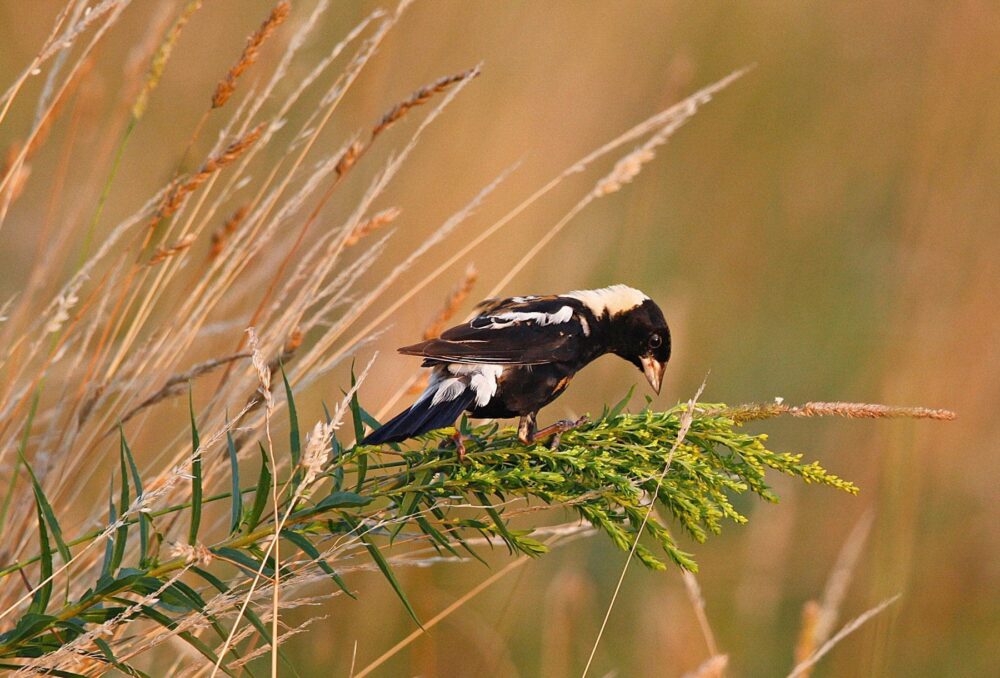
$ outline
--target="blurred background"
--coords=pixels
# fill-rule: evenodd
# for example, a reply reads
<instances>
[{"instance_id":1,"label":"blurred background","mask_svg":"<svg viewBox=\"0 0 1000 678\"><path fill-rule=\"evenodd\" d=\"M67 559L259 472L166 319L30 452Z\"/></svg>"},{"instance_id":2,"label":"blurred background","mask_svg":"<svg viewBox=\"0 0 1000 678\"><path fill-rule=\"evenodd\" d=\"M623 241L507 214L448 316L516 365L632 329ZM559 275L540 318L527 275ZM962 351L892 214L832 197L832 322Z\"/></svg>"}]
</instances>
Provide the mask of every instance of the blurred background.
<instances>
[{"instance_id":1,"label":"blurred background","mask_svg":"<svg viewBox=\"0 0 1000 678\"><path fill-rule=\"evenodd\" d=\"M805 453L863 488L859 497L775 479L780 505L742 502L749 526L731 526L704 545L685 543L698 560L707 616L733 676L782 675L791 668L804 605L820 597L844 541L868 513L875 518L849 582L838 625L895 593L902 599L838 646L815 671L820 676L994 676L1000 625L1000 521L997 516L1000 296L1000 9L994 2L916 3L477 2L418 0L359 79L323 138L329 152L419 86L482 62L483 70L426 134L383 201L403 208L388 250L370 276L375 282L506 167L520 165L474 215L395 285L401 292L571 163L644 118L746 64L757 67L698 112L631 184L580 213L502 293L551 293L623 282L642 289L662 305L674 332L674 354L657 407L689 399L706 376L709 402L848 400L950 408L960 413L957 422L783 420L766 423L774 448ZM573 676L582 671L625 557L604 539L582 539L513 571L384 665L376 676ZM169 178L217 82L273 4L262 0L209 0L186 29L125 157L101 229L132 213ZM679 571L649 572L631 568L590 675L673 676L695 670L709 655ZM347 675L353 659L362 667L415 629L382 577L356 575L360 596L288 612L289 624L325 617L285 646L303 676ZM42 208L61 158L53 151L33 159L33 178L9 214L0 251L0 300L24 289L29 269L63 224L85 222L100 190L87 161L70 165L52 214ZM115 99L137 39L168 5L170 18L181 3L133 3L96 54L81 103L80 151L104 169L128 102ZM570 179L469 256L481 275L463 314L593 186L614 160ZM364 387L362 400L374 411L418 365L392 349L417 339L465 270L456 264L396 315L376 344L381 355ZM6 88L37 52L62 2L0 2L0 86ZM498 549L489 569L475 562L401 572L402 582L421 617L430 618L510 560ZM540 420L599 410L643 381L633 367L608 357L587 369ZM377 5L373 2L336 2L287 87ZM304 422L321 416L320 399L336 398L348 377L339 369L297 398ZM354 174L324 213L324 222L340 224L368 183ZM0 126L0 149L14 143L32 122L26 106ZM378 151L383 158L404 143L417 123L407 119ZM260 62L266 72L290 30L266 47ZM164 416L182 420L186 403L165 403ZM293 26L314 3L294 1ZM229 308L258 302L252 288ZM311 112L308 104L290 115L293 124ZM554 523L569 518L556 512L540 519Z\"/></svg>"}]
</instances>

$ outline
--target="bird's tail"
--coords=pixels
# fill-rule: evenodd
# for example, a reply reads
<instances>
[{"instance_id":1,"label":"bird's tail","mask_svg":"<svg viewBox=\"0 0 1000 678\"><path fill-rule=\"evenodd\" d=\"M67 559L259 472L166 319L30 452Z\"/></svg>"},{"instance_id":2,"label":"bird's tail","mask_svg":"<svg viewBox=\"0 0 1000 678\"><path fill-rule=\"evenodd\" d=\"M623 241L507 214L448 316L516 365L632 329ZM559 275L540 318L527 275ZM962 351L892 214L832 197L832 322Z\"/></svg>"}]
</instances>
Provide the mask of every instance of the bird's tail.
<instances>
[{"instance_id":1,"label":"bird's tail","mask_svg":"<svg viewBox=\"0 0 1000 678\"><path fill-rule=\"evenodd\" d=\"M360 441L361 445L375 445L385 443L400 442L432 430L452 425L458 417L475 400L475 395L470 388L453 399L441 401L435 404L429 394L415 403L411 407L397 415Z\"/></svg>"}]
</instances>

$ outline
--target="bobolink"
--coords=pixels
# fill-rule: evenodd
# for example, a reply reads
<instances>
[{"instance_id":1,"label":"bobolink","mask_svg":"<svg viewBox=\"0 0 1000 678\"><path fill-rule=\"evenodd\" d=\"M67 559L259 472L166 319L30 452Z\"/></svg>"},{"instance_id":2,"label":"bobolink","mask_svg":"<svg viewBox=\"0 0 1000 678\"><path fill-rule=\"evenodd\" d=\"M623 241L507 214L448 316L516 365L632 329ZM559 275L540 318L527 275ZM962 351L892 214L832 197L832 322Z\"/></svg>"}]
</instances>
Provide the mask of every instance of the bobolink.
<instances>
[{"instance_id":1,"label":"bobolink","mask_svg":"<svg viewBox=\"0 0 1000 678\"><path fill-rule=\"evenodd\" d=\"M576 423L563 420L542 430L536 430L536 412L559 396L579 370L598 357L610 352L638 366L658 394L671 349L669 329L660 308L642 292L622 284L600 289L575 291L560 295L515 297L481 302L479 314L469 322L444 331L440 337L398 349L400 353L424 357L423 366L432 369L429 385L414 404L360 441L367 445L402 441L432 430L452 425L463 410L478 418L500 418L519 417L518 438L524 443L568 430ZM460 437L455 439L462 457L464 450Z\"/></svg>"}]
</instances>

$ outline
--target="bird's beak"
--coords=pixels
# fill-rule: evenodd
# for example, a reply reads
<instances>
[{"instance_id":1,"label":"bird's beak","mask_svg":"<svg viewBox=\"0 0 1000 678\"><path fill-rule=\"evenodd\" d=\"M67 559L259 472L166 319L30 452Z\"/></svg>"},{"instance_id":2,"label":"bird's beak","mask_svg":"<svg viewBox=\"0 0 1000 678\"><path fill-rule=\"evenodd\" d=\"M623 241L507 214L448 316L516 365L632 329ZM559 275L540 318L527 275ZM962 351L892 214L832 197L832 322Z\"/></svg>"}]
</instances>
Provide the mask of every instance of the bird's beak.
<instances>
[{"instance_id":1,"label":"bird's beak","mask_svg":"<svg viewBox=\"0 0 1000 678\"><path fill-rule=\"evenodd\" d=\"M662 379L666 364L660 362L651 356L640 357L643 372L652 388L659 395L662 385Z\"/></svg>"}]
</instances>

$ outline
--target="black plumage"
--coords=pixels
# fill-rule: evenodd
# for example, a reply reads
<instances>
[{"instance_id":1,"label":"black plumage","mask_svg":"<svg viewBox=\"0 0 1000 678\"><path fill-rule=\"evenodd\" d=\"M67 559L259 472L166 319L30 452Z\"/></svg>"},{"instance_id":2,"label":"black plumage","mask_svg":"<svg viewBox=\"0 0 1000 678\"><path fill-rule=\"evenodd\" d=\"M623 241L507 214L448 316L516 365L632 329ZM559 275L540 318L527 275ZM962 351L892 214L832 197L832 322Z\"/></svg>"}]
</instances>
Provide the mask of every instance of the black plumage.
<instances>
[{"instance_id":1,"label":"black plumage","mask_svg":"<svg viewBox=\"0 0 1000 678\"><path fill-rule=\"evenodd\" d=\"M537 432L535 428L536 412L562 394L577 371L607 352L622 357L642 369L654 390L659 392L663 371L670 354L670 333L660 308L643 293L621 284L606 288L573 292L563 295L518 297L482 302L479 314L469 322L446 330L440 337L399 349L400 353L424 357L423 366L433 370L429 384L416 403L364 438L362 444L397 442L453 423L464 410L479 418L521 417L519 435L526 444L541 436L566 430L572 423L562 422Z\"/></svg>"}]
</instances>

